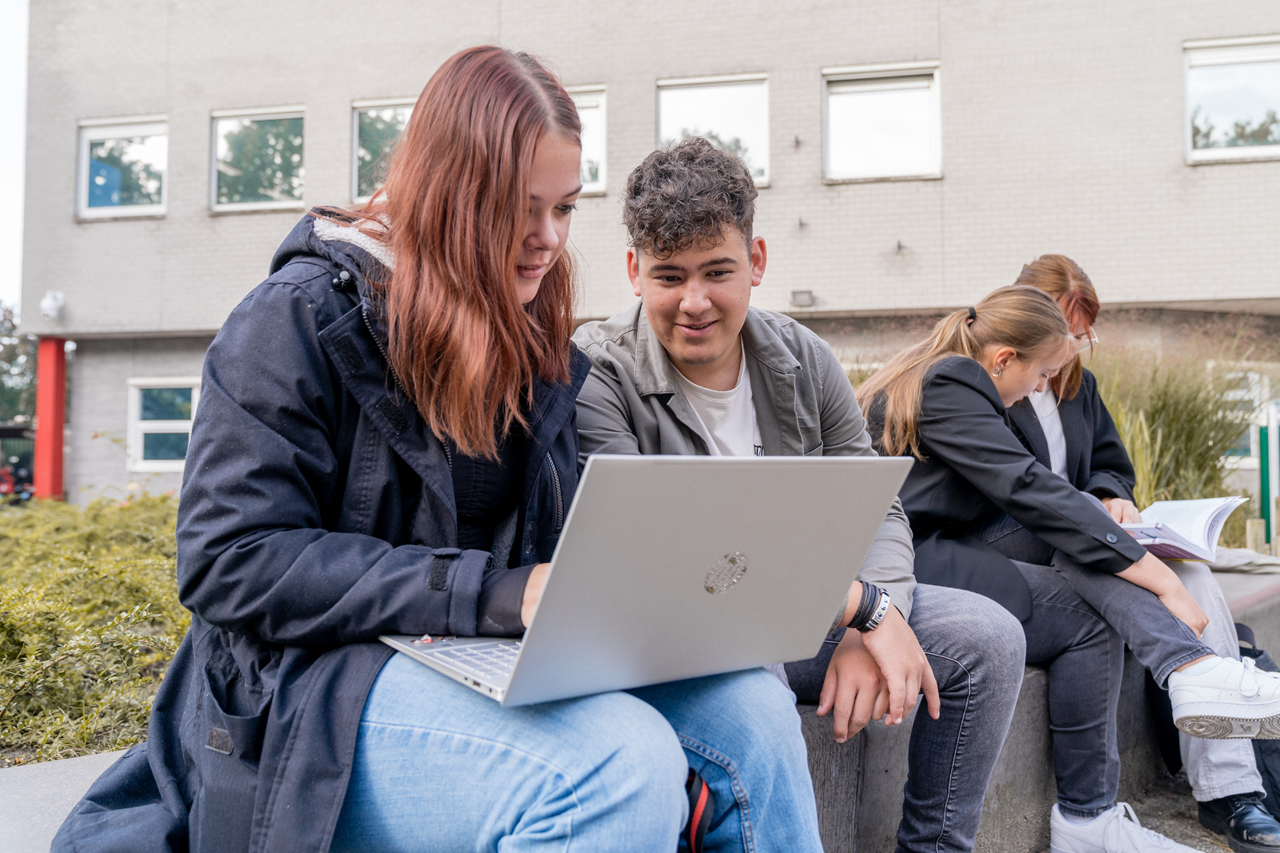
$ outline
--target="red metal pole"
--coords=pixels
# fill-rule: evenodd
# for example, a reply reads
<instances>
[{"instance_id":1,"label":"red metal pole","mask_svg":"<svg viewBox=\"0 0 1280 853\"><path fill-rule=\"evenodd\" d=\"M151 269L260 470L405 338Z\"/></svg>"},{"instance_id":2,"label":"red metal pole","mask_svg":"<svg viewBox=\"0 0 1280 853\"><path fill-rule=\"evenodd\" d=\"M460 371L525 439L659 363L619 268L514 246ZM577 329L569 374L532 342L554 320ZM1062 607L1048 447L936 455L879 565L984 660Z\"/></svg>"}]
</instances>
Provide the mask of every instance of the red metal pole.
<instances>
[{"instance_id":1,"label":"red metal pole","mask_svg":"<svg viewBox=\"0 0 1280 853\"><path fill-rule=\"evenodd\" d=\"M63 468L66 384L66 372L65 339L53 337L41 337L38 342L34 462L34 494L36 498L59 499L63 498Z\"/></svg>"}]
</instances>

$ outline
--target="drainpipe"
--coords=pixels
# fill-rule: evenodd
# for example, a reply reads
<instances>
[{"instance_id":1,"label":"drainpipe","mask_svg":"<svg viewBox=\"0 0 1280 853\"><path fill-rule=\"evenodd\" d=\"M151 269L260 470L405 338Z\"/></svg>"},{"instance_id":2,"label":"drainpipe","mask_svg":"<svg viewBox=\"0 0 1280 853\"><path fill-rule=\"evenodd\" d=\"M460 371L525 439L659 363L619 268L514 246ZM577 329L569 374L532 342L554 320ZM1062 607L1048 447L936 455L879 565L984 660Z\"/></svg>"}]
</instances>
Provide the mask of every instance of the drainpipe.
<instances>
[{"instance_id":1,"label":"drainpipe","mask_svg":"<svg viewBox=\"0 0 1280 853\"><path fill-rule=\"evenodd\" d=\"M66 339L54 337L40 337L38 344L37 367L37 393L35 418L34 477L34 497L44 499L62 499L66 386L66 360L65 349Z\"/></svg>"}]
</instances>

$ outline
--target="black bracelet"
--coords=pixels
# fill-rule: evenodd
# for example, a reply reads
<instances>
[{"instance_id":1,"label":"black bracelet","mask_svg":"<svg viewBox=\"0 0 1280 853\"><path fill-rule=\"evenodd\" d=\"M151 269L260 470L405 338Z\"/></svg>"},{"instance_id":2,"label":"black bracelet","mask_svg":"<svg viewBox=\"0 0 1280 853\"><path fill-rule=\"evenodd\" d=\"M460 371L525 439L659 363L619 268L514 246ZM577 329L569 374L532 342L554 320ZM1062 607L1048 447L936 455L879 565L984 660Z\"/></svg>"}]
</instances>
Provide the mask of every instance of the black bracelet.
<instances>
[{"instance_id":1,"label":"black bracelet","mask_svg":"<svg viewBox=\"0 0 1280 853\"><path fill-rule=\"evenodd\" d=\"M879 591L877 587L866 581L860 581L862 588L862 595L858 606L848 626L857 629L865 625L875 611L879 598Z\"/></svg>"},{"instance_id":2,"label":"black bracelet","mask_svg":"<svg viewBox=\"0 0 1280 853\"><path fill-rule=\"evenodd\" d=\"M876 588L878 599L876 608L870 617L863 623L857 626L858 632L867 633L873 631L878 628L891 606L891 600L887 590L883 588Z\"/></svg>"}]
</instances>

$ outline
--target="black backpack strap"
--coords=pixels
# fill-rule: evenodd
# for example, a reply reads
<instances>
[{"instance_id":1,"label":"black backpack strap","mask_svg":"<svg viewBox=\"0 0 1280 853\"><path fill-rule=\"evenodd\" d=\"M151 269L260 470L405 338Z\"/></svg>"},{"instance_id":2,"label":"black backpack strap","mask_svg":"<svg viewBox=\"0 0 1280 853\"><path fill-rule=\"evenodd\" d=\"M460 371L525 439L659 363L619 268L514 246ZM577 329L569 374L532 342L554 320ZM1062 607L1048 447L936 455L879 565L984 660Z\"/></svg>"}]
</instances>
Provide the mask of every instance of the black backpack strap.
<instances>
[{"instance_id":1,"label":"black backpack strap","mask_svg":"<svg viewBox=\"0 0 1280 853\"><path fill-rule=\"evenodd\" d=\"M1256 648L1257 645L1253 631L1249 626L1236 622L1235 627L1240 643L1248 643L1250 647Z\"/></svg>"},{"instance_id":2,"label":"black backpack strap","mask_svg":"<svg viewBox=\"0 0 1280 853\"><path fill-rule=\"evenodd\" d=\"M691 768L685 785L689 800L689 819L681 834L681 839L686 843L690 853L702 853L705 836L710 826L714 810L714 797L703 779Z\"/></svg>"}]
</instances>

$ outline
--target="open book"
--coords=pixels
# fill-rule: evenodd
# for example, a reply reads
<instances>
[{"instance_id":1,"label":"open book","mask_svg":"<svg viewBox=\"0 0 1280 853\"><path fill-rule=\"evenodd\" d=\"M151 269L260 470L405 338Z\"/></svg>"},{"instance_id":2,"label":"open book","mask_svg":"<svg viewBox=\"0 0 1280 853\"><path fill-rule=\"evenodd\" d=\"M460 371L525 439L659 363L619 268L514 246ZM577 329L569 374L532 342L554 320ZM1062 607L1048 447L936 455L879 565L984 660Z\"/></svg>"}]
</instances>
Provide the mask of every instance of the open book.
<instances>
[{"instance_id":1,"label":"open book","mask_svg":"<svg viewBox=\"0 0 1280 853\"><path fill-rule=\"evenodd\" d=\"M1154 503L1142 511L1142 522L1122 524L1149 552L1163 559L1210 562L1214 560L1217 541L1229 515L1248 500L1240 496L1196 500L1162 501Z\"/></svg>"}]
</instances>

